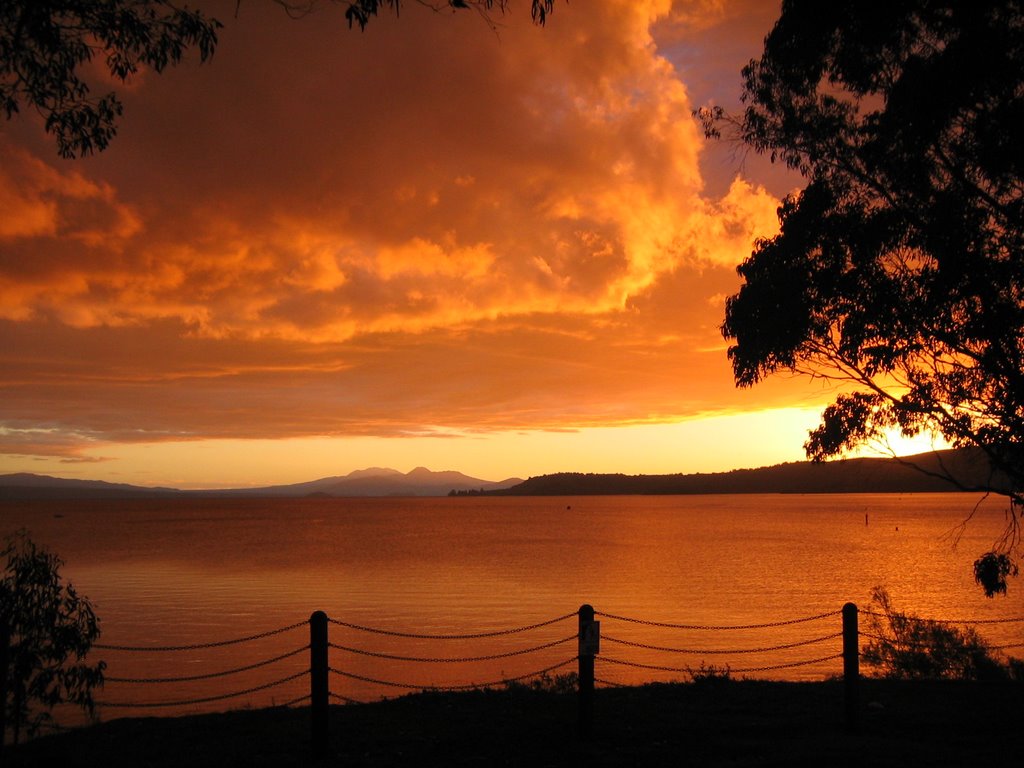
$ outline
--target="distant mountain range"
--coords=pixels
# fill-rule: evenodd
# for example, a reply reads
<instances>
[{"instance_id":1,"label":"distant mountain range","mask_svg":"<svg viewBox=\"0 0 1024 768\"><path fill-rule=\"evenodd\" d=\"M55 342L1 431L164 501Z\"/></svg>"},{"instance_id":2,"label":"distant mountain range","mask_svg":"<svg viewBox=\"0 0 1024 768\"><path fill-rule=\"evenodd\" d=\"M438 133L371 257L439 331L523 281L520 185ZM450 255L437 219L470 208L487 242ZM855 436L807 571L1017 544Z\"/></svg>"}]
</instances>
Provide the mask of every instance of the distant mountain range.
<instances>
[{"instance_id":1,"label":"distant mountain range","mask_svg":"<svg viewBox=\"0 0 1024 768\"><path fill-rule=\"evenodd\" d=\"M369 468L341 476L328 477L303 483L252 488L190 491L161 487L145 487L99 481L63 479L27 473L0 475L0 499L133 498L180 496L227 497L304 497L317 496L330 497L363 496L445 496L452 492L487 491L504 489L522 483L522 478L511 478L498 482L485 481L453 471L433 472L421 466L407 473L387 468Z\"/></svg>"},{"instance_id":2,"label":"distant mountain range","mask_svg":"<svg viewBox=\"0 0 1024 768\"><path fill-rule=\"evenodd\" d=\"M941 492L1000 487L1000 479L993 476L981 452L957 449L899 458L858 458L821 463L793 462L774 466L717 473L646 475L559 473L523 479L511 478L498 482L485 481L452 471L434 472L421 467L404 474L394 469L371 468L302 483L254 488L186 491L171 488L134 486L97 481L63 479L27 473L0 475L0 499L142 498L175 496L208 497L353 497L378 496L697 494L748 493L888 493Z\"/></svg>"},{"instance_id":3,"label":"distant mountain range","mask_svg":"<svg viewBox=\"0 0 1024 768\"><path fill-rule=\"evenodd\" d=\"M355 471L343 476L329 477L299 484L272 486L260 488L217 491L218 495L250 496L328 496L332 497L361 496L443 496L455 492L500 490L522 483L522 478L510 478L496 482L482 480L454 471L432 471L420 466L405 474L390 468L371 468Z\"/></svg>"}]
</instances>

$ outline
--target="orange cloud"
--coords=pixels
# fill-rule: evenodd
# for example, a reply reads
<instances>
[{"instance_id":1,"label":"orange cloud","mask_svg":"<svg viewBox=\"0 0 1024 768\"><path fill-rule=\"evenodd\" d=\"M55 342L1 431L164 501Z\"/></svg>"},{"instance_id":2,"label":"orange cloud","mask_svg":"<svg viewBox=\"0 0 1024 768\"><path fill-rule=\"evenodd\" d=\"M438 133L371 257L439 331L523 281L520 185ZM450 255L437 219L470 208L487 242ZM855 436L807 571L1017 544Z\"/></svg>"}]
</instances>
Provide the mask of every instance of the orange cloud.
<instances>
[{"instance_id":1,"label":"orange cloud","mask_svg":"<svg viewBox=\"0 0 1024 768\"><path fill-rule=\"evenodd\" d=\"M109 184L93 181L76 171L61 172L4 140L0 144L0 202L6 214L0 224L0 241L39 237L67 239L94 246L110 239L123 240L138 231L139 223L131 208L118 202L114 191Z\"/></svg>"},{"instance_id":2,"label":"orange cloud","mask_svg":"<svg viewBox=\"0 0 1024 768\"><path fill-rule=\"evenodd\" d=\"M736 290L735 265L749 253L754 238L774 232L777 196L730 169L709 182L706 142L691 117L692 89L665 49L731 16L731 3L705 3L693 20L668 1L611 0L581 8L566 4L543 30L513 12L496 38L471 14L435 14L413 5L399 19L383 18L362 33L348 34L329 3L304 20L285 21L275 4L244 4L227 25L214 63L146 78L126 92L123 130L106 154L74 165L31 154L29 147L0 142L0 205L17 214L0 222L0 318L5 340L0 443L48 449L36 430L116 441L333 434L407 434L424 430L565 428L677 418L737 407L710 299Z\"/></svg>"}]
</instances>

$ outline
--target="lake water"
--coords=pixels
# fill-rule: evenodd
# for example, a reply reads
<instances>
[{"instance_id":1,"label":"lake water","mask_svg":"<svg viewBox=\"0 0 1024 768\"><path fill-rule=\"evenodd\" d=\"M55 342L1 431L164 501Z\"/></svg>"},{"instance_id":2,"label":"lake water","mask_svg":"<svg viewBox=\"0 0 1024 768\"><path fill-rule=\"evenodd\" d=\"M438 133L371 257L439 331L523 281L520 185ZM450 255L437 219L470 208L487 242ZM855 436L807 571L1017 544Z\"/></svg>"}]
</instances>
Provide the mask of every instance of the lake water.
<instances>
[{"instance_id":1,"label":"lake water","mask_svg":"<svg viewBox=\"0 0 1024 768\"><path fill-rule=\"evenodd\" d=\"M249 671L201 680L154 683L108 682L98 698L113 705L194 701L262 686L309 669L307 618L322 609L335 621L400 633L438 635L485 633L562 619L529 631L464 640L408 638L330 624L332 695L362 701L401 694L415 687L476 684L518 677L565 662L549 674L575 671L577 608L592 603L602 624L596 677L609 684L685 678L703 665L730 668L734 675L787 680L821 679L841 671L840 609L848 600L868 608L872 586L886 585L897 607L923 617L978 621L1024 617L1024 581L1013 580L1009 596L987 600L973 581L971 563L996 540L1004 526L1003 505L994 498L983 503L955 546L952 535L980 498L963 494L795 495L255 500L227 499L1 503L2 533L22 527L65 560L64 575L95 604L107 646L187 646L243 637L302 623L293 629L245 643L172 652L92 651L108 662L107 678L141 679L194 677L246 666L290 653L296 654ZM308 676L228 699L163 707L103 707L102 718L141 714L177 714L289 702L308 693ZM1024 623L994 623L977 627L994 646L1024 642ZM616 616L664 624L730 627L821 618L752 629L684 629L627 621ZM428 662L384 658L346 650L422 659Z\"/></svg>"}]
</instances>

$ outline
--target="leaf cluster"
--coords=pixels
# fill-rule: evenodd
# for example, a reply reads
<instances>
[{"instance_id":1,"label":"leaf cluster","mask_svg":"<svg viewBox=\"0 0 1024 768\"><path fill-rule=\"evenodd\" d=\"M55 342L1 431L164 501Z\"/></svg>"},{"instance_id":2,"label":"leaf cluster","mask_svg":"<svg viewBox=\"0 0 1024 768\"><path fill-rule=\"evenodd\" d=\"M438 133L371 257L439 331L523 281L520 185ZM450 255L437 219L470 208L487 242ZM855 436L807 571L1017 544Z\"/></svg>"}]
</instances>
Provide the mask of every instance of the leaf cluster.
<instances>
[{"instance_id":1,"label":"leaf cluster","mask_svg":"<svg viewBox=\"0 0 1024 768\"><path fill-rule=\"evenodd\" d=\"M346 6L345 16L350 28L355 24L364 29L372 17L376 17L382 8L391 9L397 14L400 10L402 0L342 0ZM416 0L421 4L437 10L448 8L454 11L461 10L475 9L489 20L488 12L496 9L503 13L507 10L509 0L441 0L437 2L429 2L429 0ZM547 17L553 10L554 0L531 0L531 17L535 24L542 25L546 24Z\"/></svg>"},{"instance_id":2,"label":"leaf cluster","mask_svg":"<svg viewBox=\"0 0 1024 768\"><path fill-rule=\"evenodd\" d=\"M116 122L124 108L114 91L98 96L94 95L86 74L92 61L101 60L110 78L125 83L144 66L161 73L167 66L179 63L189 48L197 48L202 62L213 56L221 23L199 11L178 6L173 0L6 0L0 4L0 106L8 120L21 111L22 106L33 108L43 117L46 131L54 135L60 155L69 158L104 150L116 133Z\"/></svg>"},{"instance_id":3,"label":"leaf cluster","mask_svg":"<svg viewBox=\"0 0 1024 768\"><path fill-rule=\"evenodd\" d=\"M6 562L0 583L0 634L7 637L7 666L3 689L6 693L2 705L13 728L16 742L22 724L32 733L51 717L49 712L56 704L69 703L82 707L91 714L93 709L92 690L103 683L104 661L89 665L85 659L92 645L100 636L99 622L88 599L77 594L72 584L64 582L60 574L62 562L57 556L35 544L23 530L7 538L0 557Z\"/></svg>"},{"instance_id":4,"label":"leaf cluster","mask_svg":"<svg viewBox=\"0 0 1024 768\"><path fill-rule=\"evenodd\" d=\"M976 582L982 587L987 597L992 597L997 593L1005 595L1007 590L1007 576L1018 576L1019 570L1018 565L1012 561L1009 555L1003 552L988 552L976 560L973 565Z\"/></svg>"}]
</instances>

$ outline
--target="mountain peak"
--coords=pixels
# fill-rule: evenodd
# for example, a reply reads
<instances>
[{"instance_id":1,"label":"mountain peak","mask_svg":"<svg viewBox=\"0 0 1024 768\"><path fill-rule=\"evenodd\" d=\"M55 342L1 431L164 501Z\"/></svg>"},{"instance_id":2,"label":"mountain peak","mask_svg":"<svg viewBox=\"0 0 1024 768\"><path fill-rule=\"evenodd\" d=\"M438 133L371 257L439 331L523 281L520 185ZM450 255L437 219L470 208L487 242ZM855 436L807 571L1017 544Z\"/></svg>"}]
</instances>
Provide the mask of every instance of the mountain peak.
<instances>
[{"instance_id":1,"label":"mountain peak","mask_svg":"<svg viewBox=\"0 0 1024 768\"><path fill-rule=\"evenodd\" d=\"M351 479L367 477L378 477L397 476L403 474L396 469L377 467L370 467L359 470L355 470L344 476L347 479Z\"/></svg>"}]
</instances>

